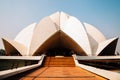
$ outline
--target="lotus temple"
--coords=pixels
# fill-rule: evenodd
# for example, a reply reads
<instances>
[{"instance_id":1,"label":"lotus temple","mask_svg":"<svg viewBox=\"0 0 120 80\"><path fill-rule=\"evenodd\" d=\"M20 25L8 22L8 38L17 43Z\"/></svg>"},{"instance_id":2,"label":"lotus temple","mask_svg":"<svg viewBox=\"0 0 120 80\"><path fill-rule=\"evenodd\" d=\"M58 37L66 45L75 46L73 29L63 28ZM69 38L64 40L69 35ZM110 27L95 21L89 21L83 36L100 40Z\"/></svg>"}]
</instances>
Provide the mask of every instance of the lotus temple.
<instances>
[{"instance_id":1,"label":"lotus temple","mask_svg":"<svg viewBox=\"0 0 120 80\"><path fill-rule=\"evenodd\" d=\"M116 48L119 37L113 37L115 38L108 39L94 26L88 23L83 23L75 17L67 14L63 12L57 12L42 19L37 23L33 23L26 27L18 33L16 37L12 40L8 38L2 38L3 44L6 52L6 56L0 56L0 60L4 62L5 63L0 63L3 68L0 72L0 79L25 80L120 80L120 73L115 72L112 70L119 70L120 62L120 56L115 55L116 51ZM8 64L7 69L5 69L5 64Z\"/></svg>"}]
</instances>

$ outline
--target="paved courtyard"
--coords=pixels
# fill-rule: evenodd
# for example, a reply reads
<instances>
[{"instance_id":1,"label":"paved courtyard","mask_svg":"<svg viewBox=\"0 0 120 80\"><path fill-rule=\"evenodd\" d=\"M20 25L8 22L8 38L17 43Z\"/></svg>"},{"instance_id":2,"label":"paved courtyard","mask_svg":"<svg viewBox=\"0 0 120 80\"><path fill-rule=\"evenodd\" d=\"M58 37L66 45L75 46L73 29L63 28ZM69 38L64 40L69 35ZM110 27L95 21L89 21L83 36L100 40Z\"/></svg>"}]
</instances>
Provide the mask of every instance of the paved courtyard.
<instances>
[{"instance_id":1,"label":"paved courtyard","mask_svg":"<svg viewBox=\"0 0 120 80\"><path fill-rule=\"evenodd\" d=\"M19 79L22 80L106 80L106 79L90 72L78 67L44 67L40 68L26 75Z\"/></svg>"}]
</instances>

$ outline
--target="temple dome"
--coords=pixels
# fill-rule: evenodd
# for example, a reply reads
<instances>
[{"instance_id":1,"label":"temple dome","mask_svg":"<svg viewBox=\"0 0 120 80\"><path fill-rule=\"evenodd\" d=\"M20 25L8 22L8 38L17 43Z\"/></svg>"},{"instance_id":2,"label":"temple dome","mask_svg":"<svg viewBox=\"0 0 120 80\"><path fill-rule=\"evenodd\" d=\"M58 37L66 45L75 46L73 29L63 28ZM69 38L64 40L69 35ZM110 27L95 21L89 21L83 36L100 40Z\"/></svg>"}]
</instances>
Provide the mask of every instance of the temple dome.
<instances>
[{"instance_id":1,"label":"temple dome","mask_svg":"<svg viewBox=\"0 0 120 80\"><path fill-rule=\"evenodd\" d=\"M118 37L117 37L110 39L107 40L105 36L96 28L92 25L87 23L81 23L78 19L63 12L57 12L53 14L44 18L37 23L34 23L30 25L25 28L16 36L14 40L4 39L3 40L4 46L8 55L12 54L14 52L20 52L18 53L24 56L30 56L39 54L44 52L48 50L48 49L57 48L66 48L74 50L74 51L80 55L88 56L107 55L114 55L116 47L117 41L118 41ZM107 50L110 49L110 52Z\"/></svg>"}]
</instances>

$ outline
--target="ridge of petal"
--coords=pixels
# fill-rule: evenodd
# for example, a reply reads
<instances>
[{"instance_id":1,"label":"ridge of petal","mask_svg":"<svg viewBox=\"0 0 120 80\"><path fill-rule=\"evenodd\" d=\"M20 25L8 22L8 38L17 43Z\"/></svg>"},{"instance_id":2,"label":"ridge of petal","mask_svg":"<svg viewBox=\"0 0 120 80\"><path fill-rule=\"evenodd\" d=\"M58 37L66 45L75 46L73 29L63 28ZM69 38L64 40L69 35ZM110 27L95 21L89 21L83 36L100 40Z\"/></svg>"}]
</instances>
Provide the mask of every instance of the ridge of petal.
<instances>
[{"instance_id":1,"label":"ridge of petal","mask_svg":"<svg viewBox=\"0 0 120 80\"><path fill-rule=\"evenodd\" d=\"M51 15L50 16L51 19L56 25L60 26L60 12L57 12Z\"/></svg>"}]
</instances>

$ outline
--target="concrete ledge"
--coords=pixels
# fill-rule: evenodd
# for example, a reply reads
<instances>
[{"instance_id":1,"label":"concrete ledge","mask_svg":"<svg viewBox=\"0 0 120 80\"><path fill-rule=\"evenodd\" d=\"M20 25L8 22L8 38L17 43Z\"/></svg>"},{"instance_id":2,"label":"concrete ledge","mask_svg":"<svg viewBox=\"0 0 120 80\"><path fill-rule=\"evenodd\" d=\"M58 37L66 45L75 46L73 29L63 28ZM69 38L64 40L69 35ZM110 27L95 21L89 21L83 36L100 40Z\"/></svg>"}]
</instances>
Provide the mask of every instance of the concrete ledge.
<instances>
[{"instance_id":1,"label":"concrete ledge","mask_svg":"<svg viewBox=\"0 0 120 80\"><path fill-rule=\"evenodd\" d=\"M23 67L18 68L16 69L8 70L0 71L0 79L3 79L17 74L30 70L35 68L41 65L45 55L42 55L41 58L40 60L39 58L40 62L39 60L38 64L31 65Z\"/></svg>"},{"instance_id":2,"label":"concrete ledge","mask_svg":"<svg viewBox=\"0 0 120 80\"><path fill-rule=\"evenodd\" d=\"M102 59L100 60L105 59L120 59L120 56L77 56L76 54L75 59L80 60L91 60L91 59L93 60Z\"/></svg>"},{"instance_id":3,"label":"concrete ledge","mask_svg":"<svg viewBox=\"0 0 120 80\"><path fill-rule=\"evenodd\" d=\"M9 59L22 60L40 60L42 56L0 56L0 59Z\"/></svg>"},{"instance_id":4,"label":"concrete ledge","mask_svg":"<svg viewBox=\"0 0 120 80\"><path fill-rule=\"evenodd\" d=\"M73 55L73 56L76 66L80 67L94 73L104 77L111 80L120 80L120 74L118 73L106 70L93 67L81 64L80 65L77 59L76 61L76 55Z\"/></svg>"}]
</instances>

